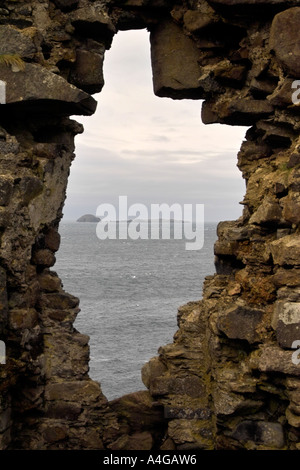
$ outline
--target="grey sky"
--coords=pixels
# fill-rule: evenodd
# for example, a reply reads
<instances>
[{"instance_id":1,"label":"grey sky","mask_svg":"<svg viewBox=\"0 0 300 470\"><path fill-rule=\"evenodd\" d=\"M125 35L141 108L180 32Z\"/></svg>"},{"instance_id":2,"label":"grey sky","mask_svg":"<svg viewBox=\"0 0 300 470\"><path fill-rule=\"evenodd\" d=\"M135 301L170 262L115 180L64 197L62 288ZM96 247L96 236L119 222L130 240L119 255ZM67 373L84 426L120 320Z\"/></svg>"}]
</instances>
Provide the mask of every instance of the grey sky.
<instances>
[{"instance_id":1,"label":"grey sky","mask_svg":"<svg viewBox=\"0 0 300 470\"><path fill-rule=\"evenodd\" d=\"M237 219L241 214L242 206L238 203L244 198L245 186L241 174L236 166L237 154L246 131L245 127L241 128L216 125L204 126L200 119L201 102L190 100L174 100L156 97L153 93L149 38L147 31L120 32L115 36L111 50L106 52L104 67L105 85L102 92L94 96L98 103L97 112L91 117L74 117L85 126L85 133L76 137L76 158L72 165L64 213L65 220L74 220L86 213L95 214L98 205L106 202L117 205L119 195L127 195L129 204L142 203L150 206L151 203L188 203L205 205L205 220L210 221Z\"/></svg>"}]
</instances>

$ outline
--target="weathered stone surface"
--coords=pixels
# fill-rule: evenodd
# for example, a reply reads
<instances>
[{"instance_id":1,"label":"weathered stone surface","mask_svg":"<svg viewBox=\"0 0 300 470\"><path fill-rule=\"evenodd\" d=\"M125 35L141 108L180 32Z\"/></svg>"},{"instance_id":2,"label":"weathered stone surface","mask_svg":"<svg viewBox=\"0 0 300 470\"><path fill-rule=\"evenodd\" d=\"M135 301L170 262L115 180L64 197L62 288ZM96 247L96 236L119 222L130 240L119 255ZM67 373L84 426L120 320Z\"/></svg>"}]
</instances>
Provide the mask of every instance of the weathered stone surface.
<instances>
[{"instance_id":1,"label":"weathered stone surface","mask_svg":"<svg viewBox=\"0 0 300 470\"><path fill-rule=\"evenodd\" d=\"M195 449L300 449L299 351L298 338L300 292L299 275L299 193L299 105L291 100L299 70L298 32L299 0L227 0L176 2L169 0L54 0L50 2L31 0L26 2L7 2L0 10L1 80L6 81L7 95L2 84L0 113L0 229L1 233L0 268L0 340L7 341L7 363L0 368L0 449L44 449L188 450ZM78 299L64 292L58 276L50 271L60 240L58 233L70 167L74 157L74 138L84 128L69 117L73 114L93 114L97 105L89 94L101 89L103 82L102 70L104 54L118 29L147 28L151 33L154 89L157 95L178 99L203 99L202 118L204 122L249 126L238 157L238 165L246 181L242 215L236 222L219 223L215 251L216 274L205 278L201 301L190 302L177 311L178 328L172 343L159 348L158 356L143 366L142 378L149 391L132 394L108 403L99 385L89 378L89 338L75 330L74 322L79 310Z\"/></svg>"},{"instance_id":2,"label":"weathered stone surface","mask_svg":"<svg viewBox=\"0 0 300 470\"><path fill-rule=\"evenodd\" d=\"M254 342L259 340L259 336L256 330L263 316L263 311L261 310L250 308L246 306L234 306L229 310L225 311L219 318L217 324L218 328L223 332L230 338L235 339L241 339L246 340L250 343L254 343Z\"/></svg>"},{"instance_id":3,"label":"weathered stone surface","mask_svg":"<svg viewBox=\"0 0 300 470\"><path fill-rule=\"evenodd\" d=\"M17 330L28 329L32 328L38 324L38 313L35 309L29 308L31 309L24 309L10 310L9 315L9 323L11 328Z\"/></svg>"},{"instance_id":4,"label":"weathered stone surface","mask_svg":"<svg viewBox=\"0 0 300 470\"><path fill-rule=\"evenodd\" d=\"M300 303L291 302L277 301L275 307L273 318L272 325L276 332L277 340L279 345L284 348L291 348L294 341L300 339Z\"/></svg>"},{"instance_id":5,"label":"weathered stone surface","mask_svg":"<svg viewBox=\"0 0 300 470\"><path fill-rule=\"evenodd\" d=\"M63 400L67 402L78 402L85 403L99 400L101 396L101 389L99 385L95 382L90 381L74 381L55 383L50 385L46 387L45 392L45 398L49 401Z\"/></svg>"},{"instance_id":6,"label":"weathered stone surface","mask_svg":"<svg viewBox=\"0 0 300 470\"><path fill-rule=\"evenodd\" d=\"M0 177L0 205L2 206L6 206L9 202L12 194L13 186L13 182L12 178L8 176L3 175L1 176Z\"/></svg>"},{"instance_id":7,"label":"weathered stone surface","mask_svg":"<svg viewBox=\"0 0 300 470\"><path fill-rule=\"evenodd\" d=\"M187 29L189 31L193 33L197 33L208 26L217 23L218 17L213 9L208 8L205 12L198 10L187 10L183 17L184 21L184 25Z\"/></svg>"},{"instance_id":8,"label":"weathered stone surface","mask_svg":"<svg viewBox=\"0 0 300 470\"><path fill-rule=\"evenodd\" d=\"M281 208L278 203L270 201L265 200L259 207L257 211L252 215L249 221L250 223L259 225L264 224L274 224L280 222L282 214Z\"/></svg>"},{"instance_id":9,"label":"weathered stone surface","mask_svg":"<svg viewBox=\"0 0 300 470\"><path fill-rule=\"evenodd\" d=\"M103 70L103 64L104 56L97 53L83 50L79 50L77 53L75 67L71 75L71 82L81 89L89 93L94 93L99 92L102 90L104 83Z\"/></svg>"},{"instance_id":10,"label":"weathered stone surface","mask_svg":"<svg viewBox=\"0 0 300 470\"><path fill-rule=\"evenodd\" d=\"M258 367L259 370L263 372L278 372L284 374L298 376L300 375L300 369L297 365L292 362L292 351L283 350L278 346L266 345L262 348L257 360L256 356L253 359L253 367Z\"/></svg>"},{"instance_id":11,"label":"weathered stone surface","mask_svg":"<svg viewBox=\"0 0 300 470\"><path fill-rule=\"evenodd\" d=\"M201 98L201 91L198 80L200 75L200 70L198 62L198 52L195 44L182 31L173 21L163 21L151 34L151 54L153 77L154 91L157 96L171 96L176 99L191 98Z\"/></svg>"},{"instance_id":12,"label":"weathered stone surface","mask_svg":"<svg viewBox=\"0 0 300 470\"><path fill-rule=\"evenodd\" d=\"M4 81L8 84L7 88L6 103L11 104L21 103L24 105L29 103L32 107L45 106L44 100L49 101L49 110L52 102L55 112L67 115L74 114L83 114L88 115L93 114L96 108L96 103L94 99L79 89L71 85L61 77L48 71L42 66L28 63L25 67L24 71L15 72L8 66L0 64L0 79Z\"/></svg>"},{"instance_id":13,"label":"weathered stone surface","mask_svg":"<svg viewBox=\"0 0 300 470\"><path fill-rule=\"evenodd\" d=\"M113 37L116 32L116 30L112 22L107 13L103 11L103 7L101 6L101 2L95 2L93 5L83 6L77 9L70 14L70 20L72 24L81 35L89 37L99 38L106 42L108 48L110 45Z\"/></svg>"},{"instance_id":14,"label":"weathered stone surface","mask_svg":"<svg viewBox=\"0 0 300 470\"><path fill-rule=\"evenodd\" d=\"M294 7L279 13L275 16L271 26L270 39L270 46L275 52L277 58L284 66L290 75L299 78L300 74L300 67L299 63L300 57L299 29L300 21L300 7Z\"/></svg>"},{"instance_id":15,"label":"weathered stone surface","mask_svg":"<svg viewBox=\"0 0 300 470\"><path fill-rule=\"evenodd\" d=\"M50 267L54 265L55 263L55 257L50 249L40 249L33 254L32 258L32 262L37 265L39 266Z\"/></svg>"}]
</instances>

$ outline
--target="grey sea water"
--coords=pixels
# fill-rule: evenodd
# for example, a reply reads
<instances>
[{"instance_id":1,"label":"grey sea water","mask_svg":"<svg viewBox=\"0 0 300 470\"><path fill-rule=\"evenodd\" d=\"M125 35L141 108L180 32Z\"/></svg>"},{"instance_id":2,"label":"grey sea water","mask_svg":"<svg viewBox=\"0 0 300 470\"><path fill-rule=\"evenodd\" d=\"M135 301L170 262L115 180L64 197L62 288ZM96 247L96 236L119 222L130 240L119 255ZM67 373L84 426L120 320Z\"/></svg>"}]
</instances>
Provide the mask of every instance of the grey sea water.
<instances>
[{"instance_id":1,"label":"grey sea water","mask_svg":"<svg viewBox=\"0 0 300 470\"><path fill-rule=\"evenodd\" d=\"M61 244L55 267L56 271L63 281L63 286L66 291L80 298L80 311L74 325L77 330L90 337L90 377L100 383L104 394L110 400L128 393L145 389L141 379L141 369L144 363L157 354L158 348L173 341L173 336L177 329L176 317L178 307L188 302L201 299L202 293L202 286L205 276L214 273L213 246L216 239L216 223L207 223L204 228L205 234L203 249L191 251L185 250L185 240L172 239L168 240L99 240L96 235L96 223L62 222L60 226Z\"/></svg>"}]
</instances>

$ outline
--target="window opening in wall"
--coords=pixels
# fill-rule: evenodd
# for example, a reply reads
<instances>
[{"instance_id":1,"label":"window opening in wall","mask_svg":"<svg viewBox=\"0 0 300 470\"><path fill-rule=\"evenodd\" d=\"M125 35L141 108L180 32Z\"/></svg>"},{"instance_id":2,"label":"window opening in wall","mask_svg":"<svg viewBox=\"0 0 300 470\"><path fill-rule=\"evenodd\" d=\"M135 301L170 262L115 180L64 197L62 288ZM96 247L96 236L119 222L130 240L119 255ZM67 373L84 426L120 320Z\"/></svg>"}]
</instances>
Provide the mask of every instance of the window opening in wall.
<instances>
[{"instance_id":1,"label":"window opening in wall","mask_svg":"<svg viewBox=\"0 0 300 470\"><path fill-rule=\"evenodd\" d=\"M76 159L72 165L63 220L60 227L62 239L55 269L63 280L65 290L79 297L81 310L75 323L77 330L90 336L90 377L101 382L104 394L110 399L144 388L141 379L141 366L157 353L159 346L170 343L177 328L176 319L177 308L187 302L201 299L204 276L214 273L213 252L217 221L238 219L243 209L238 203L244 197L245 185L236 166L236 157L246 129L227 126L205 126L200 122L201 101L157 98L153 93L149 37L147 31L119 32L115 37L111 50L106 52L104 67L105 86L100 94L94 96L99 103L94 117L76 119L84 124L85 132L76 138ZM151 204L204 204L205 228L205 243L200 251L186 251L183 239L161 240L99 240L96 235L96 222L75 222L84 214L95 215L98 204L109 203L118 208L119 196L127 196L129 205L139 203L149 208Z\"/></svg>"}]
</instances>

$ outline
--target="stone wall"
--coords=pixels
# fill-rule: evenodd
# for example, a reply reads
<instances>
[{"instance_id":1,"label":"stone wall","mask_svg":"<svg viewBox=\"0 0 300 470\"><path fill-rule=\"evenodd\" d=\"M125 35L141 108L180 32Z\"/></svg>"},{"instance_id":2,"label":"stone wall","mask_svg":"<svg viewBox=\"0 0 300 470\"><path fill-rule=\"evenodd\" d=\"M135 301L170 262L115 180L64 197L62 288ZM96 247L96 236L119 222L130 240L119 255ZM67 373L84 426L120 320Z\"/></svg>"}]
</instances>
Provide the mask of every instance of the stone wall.
<instances>
[{"instance_id":1,"label":"stone wall","mask_svg":"<svg viewBox=\"0 0 300 470\"><path fill-rule=\"evenodd\" d=\"M6 83L6 104L0 104L0 221L1 241L0 340L6 341L7 363L0 366L0 449L300 449L300 366L294 359L293 341L300 340L300 259L299 106L291 100L299 74L300 44L298 34L300 23L300 1L262 0L99 0L29 0L25 1L7 0L0 7L0 80ZM136 393L110 402L103 396L100 385L89 378L89 340L73 327L80 301L65 291L55 271L55 253L59 247L59 225L62 215L69 169L74 157L74 136L84 130L69 116L94 114L97 105L91 94L101 91L104 83L102 68L105 53L118 30L146 28L150 31L154 91L156 96L202 100L202 119L205 124L218 123L249 126L238 156L238 165L246 182L243 216L235 222L220 222L215 247L216 274L205 279L202 301L187 304L178 310L178 328L172 344L166 345L143 367L142 377L148 391Z\"/></svg>"}]
</instances>

